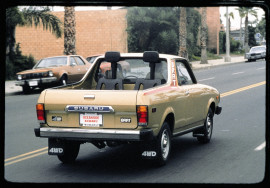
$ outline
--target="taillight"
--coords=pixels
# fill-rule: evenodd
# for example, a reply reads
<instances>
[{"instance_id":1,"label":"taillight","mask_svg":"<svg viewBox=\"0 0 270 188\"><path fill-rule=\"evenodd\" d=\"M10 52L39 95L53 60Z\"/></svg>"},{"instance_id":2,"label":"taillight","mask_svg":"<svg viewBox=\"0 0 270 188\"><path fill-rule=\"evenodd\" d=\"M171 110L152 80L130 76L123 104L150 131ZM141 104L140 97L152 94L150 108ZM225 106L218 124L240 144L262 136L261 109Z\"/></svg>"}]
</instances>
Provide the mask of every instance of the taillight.
<instances>
[{"instance_id":1,"label":"taillight","mask_svg":"<svg viewBox=\"0 0 270 188\"><path fill-rule=\"evenodd\" d=\"M137 118L138 126L147 126L148 124L148 106L142 105L138 105L137 108Z\"/></svg>"},{"instance_id":2,"label":"taillight","mask_svg":"<svg viewBox=\"0 0 270 188\"><path fill-rule=\"evenodd\" d=\"M45 115L44 104L37 104L36 106L37 118L40 123L45 123Z\"/></svg>"}]
</instances>

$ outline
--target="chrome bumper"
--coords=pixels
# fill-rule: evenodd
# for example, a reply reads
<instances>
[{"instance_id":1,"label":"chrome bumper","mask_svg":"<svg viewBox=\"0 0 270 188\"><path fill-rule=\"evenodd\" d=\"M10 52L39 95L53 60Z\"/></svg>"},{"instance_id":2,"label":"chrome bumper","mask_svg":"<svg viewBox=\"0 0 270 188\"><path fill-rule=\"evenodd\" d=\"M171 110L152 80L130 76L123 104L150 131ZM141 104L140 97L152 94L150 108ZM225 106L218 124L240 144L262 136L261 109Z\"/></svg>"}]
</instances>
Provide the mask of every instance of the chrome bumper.
<instances>
[{"instance_id":1,"label":"chrome bumper","mask_svg":"<svg viewBox=\"0 0 270 188\"><path fill-rule=\"evenodd\" d=\"M15 82L15 85L18 86L28 85L31 86L31 85L30 83L34 81L35 81L39 84L44 84L53 82L57 81L57 78L55 77L49 77L47 78L40 78L36 79L20 80Z\"/></svg>"},{"instance_id":2,"label":"chrome bumper","mask_svg":"<svg viewBox=\"0 0 270 188\"><path fill-rule=\"evenodd\" d=\"M87 129L65 128L49 128L45 127L47 128L36 128L34 129L36 137L55 138L59 138L77 140L90 140L88 141L95 140L116 140L135 141L139 141L151 139L153 138L153 131L152 129L132 130L128 130L118 129L120 130L112 129Z\"/></svg>"}]
</instances>

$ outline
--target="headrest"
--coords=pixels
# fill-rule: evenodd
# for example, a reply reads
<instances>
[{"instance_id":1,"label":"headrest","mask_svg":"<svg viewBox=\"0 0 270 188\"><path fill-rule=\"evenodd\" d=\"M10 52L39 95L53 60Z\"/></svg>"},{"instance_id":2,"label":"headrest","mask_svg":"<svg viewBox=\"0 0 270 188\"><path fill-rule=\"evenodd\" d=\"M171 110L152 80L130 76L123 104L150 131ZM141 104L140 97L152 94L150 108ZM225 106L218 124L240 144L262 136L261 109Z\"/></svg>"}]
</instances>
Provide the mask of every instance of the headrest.
<instances>
[{"instance_id":1,"label":"headrest","mask_svg":"<svg viewBox=\"0 0 270 188\"><path fill-rule=\"evenodd\" d=\"M161 62L159 60L159 53L156 51L145 51L143 54L143 61L151 63L157 63Z\"/></svg>"},{"instance_id":2,"label":"headrest","mask_svg":"<svg viewBox=\"0 0 270 188\"><path fill-rule=\"evenodd\" d=\"M113 62L111 63L118 62L120 59L120 52L112 51L108 51L110 52L106 52L105 55L105 60L108 62Z\"/></svg>"}]
</instances>

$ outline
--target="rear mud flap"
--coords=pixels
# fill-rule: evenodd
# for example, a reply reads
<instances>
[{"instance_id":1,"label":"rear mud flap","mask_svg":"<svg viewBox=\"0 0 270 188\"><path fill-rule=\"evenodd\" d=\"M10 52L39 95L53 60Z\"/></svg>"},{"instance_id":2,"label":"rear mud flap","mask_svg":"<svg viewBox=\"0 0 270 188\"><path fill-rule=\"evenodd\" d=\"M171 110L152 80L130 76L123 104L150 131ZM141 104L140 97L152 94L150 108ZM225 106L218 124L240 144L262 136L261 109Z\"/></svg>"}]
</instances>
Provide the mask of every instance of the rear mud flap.
<instances>
[{"instance_id":1,"label":"rear mud flap","mask_svg":"<svg viewBox=\"0 0 270 188\"><path fill-rule=\"evenodd\" d=\"M155 139L151 139L153 140L143 141L140 143L140 153L142 158L145 159L156 159L157 157L158 152L157 147L157 140Z\"/></svg>"},{"instance_id":2,"label":"rear mud flap","mask_svg":"<svg viewBox=\"0 0 270 188\"><path fill-rule=\"evenodd\" d=\"M65 144L64 142L60 140L54 139L49 138L48 141L48 154L51 155L64 155L65 148Z\"/></svg>"}]
</instances>

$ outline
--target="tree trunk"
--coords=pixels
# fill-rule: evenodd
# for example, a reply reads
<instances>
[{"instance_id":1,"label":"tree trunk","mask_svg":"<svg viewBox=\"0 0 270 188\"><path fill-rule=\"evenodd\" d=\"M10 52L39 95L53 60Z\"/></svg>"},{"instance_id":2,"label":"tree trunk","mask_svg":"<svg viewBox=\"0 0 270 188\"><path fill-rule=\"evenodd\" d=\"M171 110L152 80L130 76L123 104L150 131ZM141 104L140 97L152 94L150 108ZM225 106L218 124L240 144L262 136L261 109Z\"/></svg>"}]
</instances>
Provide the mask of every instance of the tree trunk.
<instances>
[{"instance_id":1,"label":"tree trunk","mask_svg":"<svg viewBox=\"0 0 270 188\"><path fill-rule=\"evenodd\" d=\"M245 47L244 45L245 51L245 53L248 53L249 52L249 48L248 41L249 43L248 38L248 34L249 36L248 29L248 15L246 15L245 20L245 39L244 43Z\"/></svg>"},{"instance_id":2,"label":"tree trunk","mask_svg":"<svg viewBox=\"0 0 270 188\"><path fill-rule=\"evenodd\" d=\"M186 41L187 36L186 25L186 8L182 7L180 9L180 14L179 31L179 53L178 51L179 56L183 57L187 59L188 59L188 54L186 46L187 42Z\"/></svg>"},{"instance_id":3,"label":"tree trunk","mask_svg":"<svg viewBox=\"0 0 270 188\"><path fill-rule=\"evenodd\" d=\"M241 49L243 49L244 44L243 46L242 33L242 16L240 19L240 31L239 40L241 45Z\"/></svg>"},{"instance_id":4,"label":"tree trunk","mask_svg":"<svg viewBox=\"0 0 270 188\"><path fill-rule=\"evenodd\" d=\"M76 28L75 15L75 11L74 7L64 7L65 11L64 20L64 54L67 55L72 55L76 54Z\"/></svg>"},{"instance_id":5,"label":"tree trunk","mask_svg":"<svg viewBox=\"0 0 270 188\"><path fill-rule=\"evenodd\" d=\"M206 43L207 35L207 31L206 14L206 7L203 7L202 9L201 24L202 24L201 33L201 60L200 64L206 64L208 63L207 58L207 50Z\"/></svg>"}]
</instances>

